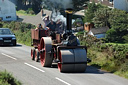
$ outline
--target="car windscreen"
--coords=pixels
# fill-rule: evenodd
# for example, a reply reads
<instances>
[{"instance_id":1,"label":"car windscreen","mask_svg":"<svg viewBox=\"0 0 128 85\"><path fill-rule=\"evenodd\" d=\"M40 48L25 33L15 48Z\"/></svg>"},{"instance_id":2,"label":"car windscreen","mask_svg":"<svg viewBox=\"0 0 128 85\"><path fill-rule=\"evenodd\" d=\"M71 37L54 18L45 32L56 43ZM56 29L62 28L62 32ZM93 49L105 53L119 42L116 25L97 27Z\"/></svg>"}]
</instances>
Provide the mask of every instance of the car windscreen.
<instances>
[{"instance_id":1,"label":"car windscreen","mask_svg":"<svg viewBox=\"0 0 128 85\"><path fill-rule=\"evenodd\" d=\"M0 29L0 35L12 35L13 33L8 29Z\"/></svg>"}]
</instances>

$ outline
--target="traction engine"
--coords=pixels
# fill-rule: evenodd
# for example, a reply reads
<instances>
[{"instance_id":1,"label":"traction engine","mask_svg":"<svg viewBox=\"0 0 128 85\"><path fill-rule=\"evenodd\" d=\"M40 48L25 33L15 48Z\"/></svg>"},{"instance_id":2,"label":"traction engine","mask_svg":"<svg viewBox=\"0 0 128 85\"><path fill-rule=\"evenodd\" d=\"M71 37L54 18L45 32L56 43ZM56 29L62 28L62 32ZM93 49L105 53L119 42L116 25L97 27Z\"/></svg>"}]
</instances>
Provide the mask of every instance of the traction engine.
<instances>
[{"instance_id":1,"label":"traction engine","mask_svg":"<svg viewBox=\"0 0 128 85\"><path fill-rule=\"evenodd\" d=\"M64 12L66 12L67 22L67 28L65 34L59 34L52 32L50 36L46 33L46 30L39 30L31 29L32 45L34 48L31 49L31 58L37 62L39 62L40 61L43 67L51 67L53 62L58 64L58 68L60 72L85 72L87 66L87 62L91 62L89 61L91 60L87 59L87 50L86 46L80 46L80 44L78 38L73 34L71 29L72 19L72 10L70 9L68 9Z\"/></svg>"}]
</instances>

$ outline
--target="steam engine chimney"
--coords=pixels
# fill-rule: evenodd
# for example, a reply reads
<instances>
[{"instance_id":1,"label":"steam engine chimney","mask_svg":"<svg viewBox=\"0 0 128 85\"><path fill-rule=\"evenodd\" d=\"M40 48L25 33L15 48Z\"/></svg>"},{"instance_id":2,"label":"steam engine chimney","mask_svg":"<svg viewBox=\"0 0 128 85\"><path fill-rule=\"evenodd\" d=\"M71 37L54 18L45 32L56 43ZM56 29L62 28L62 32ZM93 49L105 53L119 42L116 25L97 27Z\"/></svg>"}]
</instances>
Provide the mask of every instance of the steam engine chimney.
<instances>
[{"instance_id":1,"label":"steam engine chimney","mask_svg":"<svg viewBox=\"0 0 128 85\"><path fill-rule=\"evenodd\" d=\"M72 28L71 30L72 26L72 16L73 10L70 8L69 8L65 10L67 21L67 30L68 34L71 34L72 32Z\"/></svg>"}]
</instances>

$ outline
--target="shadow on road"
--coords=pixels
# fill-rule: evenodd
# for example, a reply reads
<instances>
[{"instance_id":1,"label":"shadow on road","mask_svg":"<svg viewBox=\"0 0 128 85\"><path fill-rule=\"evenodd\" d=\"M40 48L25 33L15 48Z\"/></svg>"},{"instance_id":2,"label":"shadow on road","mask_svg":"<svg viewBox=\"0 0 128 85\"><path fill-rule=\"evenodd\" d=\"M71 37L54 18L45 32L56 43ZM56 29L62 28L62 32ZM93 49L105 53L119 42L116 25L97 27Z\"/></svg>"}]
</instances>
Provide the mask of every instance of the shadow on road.
<instances>
[{"instance_id":1,"label":"shadow on road","mask_svg":"<svg viewBox=\"0 0 128 85\"><path fill-rule=\"evenodd\" d=\"M103 71L95 67L91 66L87 66L86 71L82 73L71 73L74 74L102 74L109 73L104 71ZM57 64L53 64L52 67L53 68L58 69L58 68ZM68 74L68 73L67 72L67 74Z\"/></svg>"},{"instance_id":2,"label":"shadow on road","mask_svg":"<svg viewBox=\"0 0 128 85\"><path fill-rule=\"evenodd\" d=\"M16 46L10 45L0 45L0 47L22 47L22 45L18 44Z\"/></svg>"},{"instance_id":3,"label":"shadow on road","mask_svg":"<svg viewBox=\"0 0 128 85\"><path fill-rule=\"evenodd\" d=\"M87 66L86 72L84 73L95 74L100 74L109 73L104 71L103 71L95 67L91 66Z\"/></svg>"}]
</instances>

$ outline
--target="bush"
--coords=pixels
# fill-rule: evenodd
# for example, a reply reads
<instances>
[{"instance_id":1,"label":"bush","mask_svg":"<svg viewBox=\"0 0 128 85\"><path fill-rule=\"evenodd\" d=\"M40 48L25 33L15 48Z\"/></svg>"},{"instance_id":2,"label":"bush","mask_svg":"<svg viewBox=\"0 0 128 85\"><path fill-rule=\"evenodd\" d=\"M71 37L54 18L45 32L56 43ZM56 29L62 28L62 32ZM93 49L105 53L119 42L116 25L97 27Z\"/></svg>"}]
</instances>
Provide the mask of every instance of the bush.
<instances>
[{"instance_id":1,"label":"bush","mask_svg":"<svg viewBox=\"0 0 128 85\"><path fill-rule=\"evenodd\" d=\"M128 34L124 36L123 35L124 42L127 43L128 43Z\"/></svg>"},{"instance_id":2,"label":"bush","mask_svg":"<svg viewBox=\"0 0 128 85\"><path fill-rule=\"evenodd\" d=\"M12 74L10 74L5 71L4 72L0 72L0 85L23 85L13 77Z\"/></svg>"},{"instance_id":3,"label":"bush","mask_svg":"<svg viewBox=\"0 0 128 85\"><path fill-rule=\"evenodd\" d=\"M16 22L12 21L13 22L2 22L4 28L10 28L16 36L17 40L17 42L22 43L20 44L25 44L30 46L31 44L31 30L29 29L34 28L35 28L35 26L31 24L28 24L20 22Z\"/></svg>"},{"instance_id":4,"label":"bush","mask_svg":"<svg viewBox=\"0 0 128 85\"><path fill-rule=\"evenodd\" d=\"M29 9L25 12L28 14L34 15L36 13L31 9L33 8L27 8Z\"/></svg>"},{"instance_id":5,"label":"bush","mask_svg":"<svg viewBox=\"0 0 128 85\"><path fill-rule=\"evenodd\" d=\"M94 66L99 67L102 69L106 70L110 72L118 72L119 76L121 73L128 72L128 65L127 67L128 59L128 45L118 44L107 44L103 42L105 41L101 41L104 39L96 39L95 37L91 36L87 36L83 38L83 35L80 34L76 36L80 37L79 38L81 42L81 45L84 45L88 47L87 51L88 49L87 56L93 61L90 64ZM126 76L125 73L124 76Z\"/></svg>"},{"instance_id":6,"label":"bush","mask_svg":"<svg viewBox=\"0 0 128 85\"><path fill-rule=\"evenodd\" d=\"M126 61L126 63L121 65L121 70L120 68L121 72L128 72L128 61Z\"/></svg>"}]
</instances>

